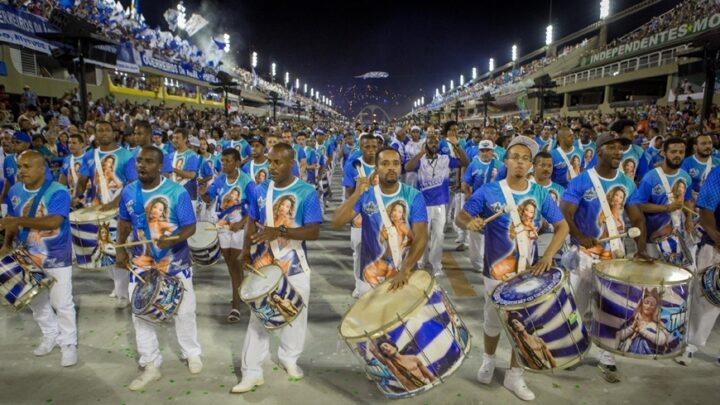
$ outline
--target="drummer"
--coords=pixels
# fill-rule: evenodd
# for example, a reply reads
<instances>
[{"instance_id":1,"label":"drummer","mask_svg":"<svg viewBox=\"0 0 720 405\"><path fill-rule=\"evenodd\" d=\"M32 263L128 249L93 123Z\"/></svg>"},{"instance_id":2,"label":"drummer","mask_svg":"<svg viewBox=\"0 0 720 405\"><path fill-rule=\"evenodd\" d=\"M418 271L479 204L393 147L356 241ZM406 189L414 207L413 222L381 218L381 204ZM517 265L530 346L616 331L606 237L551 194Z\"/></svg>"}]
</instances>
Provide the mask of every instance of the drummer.
<instances>
[{"instance_id":1,"label":"drummer","mask_svg":"<svg viewBox=\"0 0 720 405\"><path fill-rule=\"evenodd\" d=\"M370 187L370 177L358 177L354 191L336 211L332 221L332 226L337 229L354 220L359 214L362 218L362 242L359 249L362 269L362 281L369 286L374 286L387 279L392 279L395 285L402 285L407 279L426 249L428 238L428 217L423 194L418 190L399 181L402 171L402 159L399 151L391 147L386 147L377 152L375 160L378 186ZM378 203L378 197L382 197L382 204Z\"/></svg>"},{"instance_id":2,"label":"drummer","mask_svg":"<svg viewBox=\"0 0 720 405\"><path fill-rule=\"evenodd\" d=\"M538 276L552 267L552 258L560 248L568 232L568 226L557 206L543 187L526 179L539 148L535 141L525 136L516 136L505 151L504 160L507 170L506 180L485 184L472 195L455 221L460 228L477 232L484 229L485 233L484 282L484 354L482 364L477 374L477 380L483 384L489 384L492 380L496 363L495 354L500 337L501 327L500 321L490 298L494 289L505 280L527 270ZM534 399L536 395L526 386L522 370L513 351L511 359L511 369L506 372L503 385L521 399L529 401ZM552 239L542 257L538 259L537 244L537 232L542 217L556 229ZM483 219L509 208L513 210L486 224Z\"/></svg>"},{"instance_id":3,"label":"drummer","mask_svg":"<svg viewBox=\"0 0 720 405\"><path fill-rule=\"evenodd\" d=\"M699 209L702 236L697 255L697 270L700 271L720 263L720 167L715 167L707 177L704 184L699 193L696 205ZM713 305L703 296L700 278L696 276L697 284L693 286L690 311L690 321L688 333L689 343L685 350L684 354L676 359L679 364L690 365L696 351L705 346L720 314L720 307ZM720 353L716 353L715 365L720 366Z\"/></svg>"},{"instance_id":4,"label":"drummer","mask_svg":"<svg viewBox=\"0 0 720 405\"><path fill-rule=\"evenodd\" d=\"M127 269L132 263L133 270L142 277L153 270L181 279L184 290L183 297L174 320L177 337L183 359L187 360L190 373L197 374L202 371L201 348L197 338L196 303L192 279L192 270L189 249L186 240L196 232L196 219L189 194L183 187L160 175L164 158L162 151L153 146L147 146L137 155L137 171L139 180L128 184L123 190L119 202L118 229L117 243L126 243L131 233L134 240L152 240L153 242L133 251L131 264L128 251L122 247L117 247L117 268ZM145 368L143 373L127 387L133 391L142 390L147 384L161 378L160 369L162 358L154 325L133 315L132 317L140 366ZM131 274L127 293L131 296L140 280ZM168 239L171 235L178 239Z\"/></svg>"},{"instance_id":5,"label":"drummer","mask_svg":"<svg viewBox=\"0 0 720 405\"><path fill-rule=\"evenodd\" d=\"M243 247L243 239L249 201L254 192L254 182L247 174L239 169L240 163L240 154L234 147L222 151L221 162L223 173L217 177L205 191L201 188L201 198L207 205L217 200L215 210L217 217L218 236L223 257L230 273L232 293L232 307L227 317L227 323L236 323L240 321L240 302L239 289L243 279L243 271L240 261L240 257Z\"/></svg>"},{"instance_id":6,"label":"drummer","mask_svg":"<svg viewBox=\"0 0 720 405\"><path fill-rule=\"evenodd\" d=\"M88 180L92 180L93 206L99 206L101 211L117 209L120 196L123 187L137 178L133 156L131 152L119 146L113 133L113 126L108 121L97 121L96 126L96 141L98 148L87 151L82 159L78 180L73 199L73 206L84 206L82 198L86 191ZM128 284L127 271L123 268L117 268L109 270L109 274L114 282L114 289L110 296L117 298L116 308L121 309L129 307Z\"/></svg>"},{"instance_id":7,"label":"drummer","mask_svg":"<svg viewBox=\"0 0 720 405\"><path fill-rule=\"evenodd\" d=\"M268 175L269 166L268 159L265 153L265 139L259 136L252 137L249 142L251 146L252 154L252 159L245 163L242 167L242 171L247 174L258 184L269 180L269 173ZM278 139L275 136L274 139Z\"/></svg>"},{"instance_id":8,"label":"drummer","mask_svg":"<svg viewBox=\"0 0 720 405\"><path fill-rule=\"evenodd\" d=\"M45 274L55 279L55 283L50 287L49 293L44 289L30 304L34 318L42 331L43 339L33 353L37 356L44 356L50 354L55 346L60 346L62 353L61 366L66 367L75 365L78 360L76 314L72 293L72 249L68 216L69 216L70 198L67 188L47 177L43 156L34 150L21 153L17 163L19 180L10 190L8 197L9 204L7 217L0 220L0 231L5 230L5 239L0 256L5 257L14 246L24 244L31 259L42 269ZM35 203L35 197L40 199L39 204Z\"/></svg>"},{"instance_id":9,"label":"drummer","mask_svg":"<svg viewBox=\"0 0 720 405\"><path fill-rule=\"evenodd\" d=\"M318 240L322 220L318 197L314 187L292 175L295 154L291 144L279 143L269 151L269 168L272 181L256 186L254 198L250 198L250 211L245 232L249 237L244 240L242 263L252 264L256 269L277 262L287 276L289 282L301 295L306 306L292 323L283 327L278 333L280 340L278 355L281 365L292 379L302 379L304 374L297 362L303 350L306 334L310 285L310 268L307 262L305 240ZM250 317L243 345L242 362L242 381L231 389L233 393L245 393L264 383L262 365L269 352L269 333L255 315ZM255 251L251 258L251 245L255 245ZM267 217L269 211L273 216Z\"/></svg>"},{"instance_id":10,"label":"drummer","mask_svg":"<svg viewBox=\"0 0 720 405\"><path fill-rule=\"evenodd\" d=\"M600 243L599 239L619 235L627 229L623 219L627 213L632 223L643 232L636 240L638 248L636 257L649 259L646 249L644 218L638 206L627 205L628 198L635 190L634 180L618 170L624 151L632 142L625 136L616 137L609 133L598 136L596 144L596 165L591 169L587 169L569 182L561 201L560 207L568 223L573 247L562 260L571 269L570 280L574 291L577 304L586 326L591 324L590 300L592 288L592 265L601 260L607 260L625 257L625 248L622 237ZM620 381L614 355L606 351L602 351L599 356L599 367L608 382L615 383ZM565 260L573 256L578 260Z\"/></svg>"}]
</instances>

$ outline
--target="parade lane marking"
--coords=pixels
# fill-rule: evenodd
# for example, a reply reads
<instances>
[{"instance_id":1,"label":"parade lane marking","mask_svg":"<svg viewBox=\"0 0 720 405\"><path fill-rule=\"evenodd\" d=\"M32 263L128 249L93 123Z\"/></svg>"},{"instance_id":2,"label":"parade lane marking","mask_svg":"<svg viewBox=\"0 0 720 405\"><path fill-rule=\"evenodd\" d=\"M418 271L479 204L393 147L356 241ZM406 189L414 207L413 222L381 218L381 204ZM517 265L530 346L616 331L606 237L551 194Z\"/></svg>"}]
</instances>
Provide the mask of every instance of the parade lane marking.
<instances>
[{"instance_id":1,"label":"parade lane marking","mask_svg":"<svg viewBox=\"0 0 720 405\"><path fill-rule=\"evenodd\" d=\"M443 252L443 267L452 288L456 296L461 297L475 297L478 296L462 270L453 256L450 252Z\"/></svg>"}]
</instances>

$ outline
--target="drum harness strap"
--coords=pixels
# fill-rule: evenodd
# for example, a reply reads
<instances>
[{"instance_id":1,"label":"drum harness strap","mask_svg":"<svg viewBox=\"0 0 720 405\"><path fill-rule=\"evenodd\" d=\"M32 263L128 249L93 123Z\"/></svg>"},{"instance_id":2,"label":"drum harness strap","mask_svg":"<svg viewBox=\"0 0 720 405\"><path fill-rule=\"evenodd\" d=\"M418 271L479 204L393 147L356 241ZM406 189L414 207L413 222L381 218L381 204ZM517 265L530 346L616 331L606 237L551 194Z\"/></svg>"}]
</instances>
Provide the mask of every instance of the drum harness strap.
<instances>
[{"instance_id":1,"label":"drum harness strap","mask_svg":"<svg viewBox=\"0 0 720 405\"><path fill-rule=\"evenodd\" d=\"M174 150L173 155L172 162L172 166L171 171L172 169L172 180L176 182L177 182L177 176L174 172L175 166L176 168L176 163L178 159L178 152Z\"/></svg>"},{"instance_id":2,"label":"drum harness strap","mask_svg":"<svg viewBox=\"0 0 720 405\"><path fill-rule=\"evenodd\" d=\"M375 199L376 199L382 222L388 234L388 243L392 255L393 263L397 271L400 271L400 267L402 263L402 255L399 248L400 246L397 233L397 230L393 225L387 213L385 205L382 198L382 194L379 186L377 185L373 187ZM402 188L402 183L398 185Z\"/></svg>"},{"instance_id":3,"label":"drum harness strap","mask_svg":"<svg viewBox=\"0 0 720 405\"><path fill-rule=\"evenodd\" d=\"M109 203L112 199L108 188L107 181L105 177L103 169L99 155L99 149L96 148L94 152L95 169L99 175L98 181L99 181L101 196L101 200L103 204Z\"/></svg>"},{"instance_id":4,"label":"drum harness strap","mask_svg":"<svg viewBox=\"0 0 720 405\"><path fill-rule=\"evenodd\" d=\"M605 224L610 238L619 235L617 224L610 209L605 192L600 181L599 176L594 168L587 170L587 172L599 201L602 211L605 216ZM609 241L613 254L622 252L622 257L625 257L625 251L622 239L616 238Z\"/></svg>"},{"instance_id":5,"label":"drum harness strap","mask_svg":"<svg viewBox=\"0 0 720 405\"><path fill-rule=\"evenodd\" d=\"M35 196L28 215L29 218L35 218L36 213L43 196L52 183L52 180L46 180L41 187L38 192ZM24 226L18 236L19 241L23 246L26 242L29 234L30 229Z\"/></svg>"},{"instance_id":6,"label":"drum harness strap","mask_svg":"<svg viewBox=\"0 0 720 405\"><path fill-rule=\"evenodd\" d=\"M575 178L578 174L574 169L571 164L568 158L562 148L558 146L558 150L559 154L566 165L570 174L570 180ZM573 145L573 150L570 152L574 151L574 146Z\"/></svg>"},{"instance_id":7,"label":"drum harness strap","mask_svg":"<svg viewBox=\"0 0 720 405\"><path fill-rule=\"evenodd\" d=\"M265 221L267 226L274 227L274 214L272 208L274 185L274 181L271 181L268 186L265 203ZM304 272L310 273L310 267L307 261L304 250L300 241L296 240L288 239L288 246L290 250L294 250L298 257L301 266ZM284 252L280 249L277 239L270 242L270 247L275 259L278 259L284 256Z\"/></svg>"},{"instance_id":8,"label":"drum harness strap","mask_svg":"<svg viewBox=\"0 0 720 405\"><path fill-rule=\"evenodd\" d=\"M656 167L656 171L665 191L668 202L668 204L672 204L676 198L673 194L667 177L661 167ZM676 231L682 229L682 210L678 210L670 214L671 219L673 227Z\"/></svg>"},{"instance_id":9,"label":"drum harness strap","mask_svg":"<svg viewBox=\"0 0 720 405\"><path fill-rule=\"evenodd\" d=\"M75 156L71 154L70 156L69 163L69 168L68 168L72 177L73 181L74 184L71 184L73 191L77 186L78 180L78 176L76 171L74 167L75 161L76 160Z\"/></svg>"},{"instance_id":10,"label":"drum harness strap","mask_svg":"<svg viewBox=\"0 0 720 405\"><path fill-rule=\"evenodd\" d=\"M522 223L522 222L510 188L506 180L501 180L499 183L501 189L508 209L509 209L512 222L511 226L516 230L515 235L516 244L519 256L518 260L517 273L519 274L525 271L529 262L533 258L529 256L531 245L527 234Z\"/></svg>"},{"instance_id":11,"label":"drum harness strap","mask_svg":"<svg viewBox=\"0 0 720 405\"><path fill-rule=\"evenodd\" d=\"M713 159L711 155L708 159L708 161L705 169L701 177L701 184L707 178L709 174L712 170L713 166Z\"/></svg>"}]
</instances>

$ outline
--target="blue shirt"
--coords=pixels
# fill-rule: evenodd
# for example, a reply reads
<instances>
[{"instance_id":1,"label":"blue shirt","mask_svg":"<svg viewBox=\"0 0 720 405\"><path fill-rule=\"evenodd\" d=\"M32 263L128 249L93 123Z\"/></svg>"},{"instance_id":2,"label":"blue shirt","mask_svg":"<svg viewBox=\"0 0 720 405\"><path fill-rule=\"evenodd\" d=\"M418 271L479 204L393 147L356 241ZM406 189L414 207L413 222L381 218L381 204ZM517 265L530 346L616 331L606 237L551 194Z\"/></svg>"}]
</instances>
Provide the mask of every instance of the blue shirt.
<instances>
[{"instance_id":1,"label":"blue shirt","mask_svg":"<svg viewBox=\"0 0 720 405\"><path fill-rule=\"evenodd\" d=\"M473 193L481 187L481 186L494 180L494 178L497 174L497 168L495 167L494 160L492 160L486 163L481 161L478 156L470 162L463 175L462 182L469 185Z\"/></svg>"},{"instance_id":2,"label":"blue shirt","mask_svg":"<svg viewBox=\"0 0 720 405\"><path fill-rule=\"evenodd\" d=\"M708 176L703 186L700 191L696 204L697 208L705 209L714 213L716 227L720 226L720 167L715 167ZM702 232L701 244L714 244L711 238L704 232Z\"/></svg>"},{"instance_id":3,"label":"blue shirt","mask_svg":"<svg viewBox=\"0 0 720 405\"><path fill-rule=\"evenodd\" d=\"M131 235L134 240L158 239L162 236L169 236L177 234L183 228L196 223L195 213L190 196L184 187L166 178L162 178L160 183L156 188L149 190L142 189L142 184L138 181L131 183L124 188L120 198L118 219L132 223L133 230ZM170 275L175 275L182 273L187 277L191 276L191 262L189 248L187 242L183 241L174 245L166 251L161 251L155 243L138 246L132 248L133 265L143 268L150 266ZM138 189L141 189L143 203L141 207L137 198ZM146 234L143 223L147 224L150 234Z\"/></svg>"},{"instance_id":4,"label":"blue shirt","mask_svg":"<svg viewBox=\"0 0 720 405\"><path fill-rule=\"evenodd\" d=\"M251 147L249 143L243 139L238 140L220 140L221 151L231 148L238 150L242 159L251 155L252 153Z\"/></svg>"},{"instance_id":5,"label":"blue shirt","mask_svg":"<svg viewBox=\"0 0 720 405\"><path fill-rule=\"evenodd\" d=\"M568 162L574 167L576 175L580 173L582 156L582 152L578 148L574 147L570 152L566 153L558 147L551 152L553 164L552 181L559 184L565 188L571 179L570 171L567 164L563 158L562 155L566 156Z\"/></svg>"},{"instance_id":6,"label":"blue shirt","mask_svg":"<svg viewBox=\"0 0 720 405\"><path fill-rule=\"evenodd\" d=\"M437 154L432 164L426 155L421 158L417 170L418 176L417 183L417 187L423 194L427 206L432 206L445 205L449 203L450 197L449 180L450 182L450 170L455 169L460 167L459 159L447 155Z\"/></svg>"},{"instance_id":7,"label":"blue shirt","mask_svg":"<svg viewBox=\"0 0 720 405\"><path fill-rule=\"evenodd\" d=\"M240 222L247 213L249 209L249 198L254 196L254 186L255 184L250 176L244 172L238 170L239 175L232 183L228 182L227 174L223 173L216 178L208 188L207 192L207 196L216 201L216 212L219 220L228 223Z\"/></svg>"},{"instance_id":8,"label":"blue shirt","mask_svg":"<svg viewBox=\"0 0 720 405\"><path fill-rule=\"evenodd\" d=\"M197 200L197 180L201 165L201 157L197 153L190 149L188 149L181 153L175 152L164 155L163 174L169 174L169 177L184 187L189 193L192 200ZM173 174L173 169L176 168L180 170L192 172L197 175L191 179L182 178Z\"/></svg>"},{"instance_id":9,"label":"blue shirt","mask_svg":"<svg viewBox=\"0 0 720 405\"><path fill-rule=\"evenodd\" d=\"M699 193L702 186L707 177L705 174L707 168L710 161L703 163L698 161L694 155L684 158L681 168L688 173L692 180L692 191ZM712 156L708 159L711 159L713 168L720 166L720 158Z\"/></svg>"},{"instance_id":10,"label":"blue shirt","mask_svg":"<svg viewBox=\"0 0 720 405\"><path fill-rule=\"evenodd\" d=\"M104 152L98 149L99 155L99 160L103 171L109 194L109 201L102 201L102 197L100 179L100 169L96 168L94 156L95 149L91 149L83 155L80 176L88 177L91 180L93 187L94 204L98 204L107 203L115 199L121 192L124 186L137 179L136 166L135 159L132 153L126 149L118 147L117 149L108 152Z\"/></svg>"},{"instance_id":11,"label":"blue shirt","mask_svg":"<svg viewBox=\"0 0 720 405\"><path fill-rule=\"evenodd\" d=\"M516 272L519 256L515 242L516 234L512 224L510 213L505 213L486 225L484 243L485 252L483 274L487 277L499 279ZM537 246L537 237L542 217L551 224L558 223L564 219L558 207L549 196L547 191L541 186L533 182L528 182L528 188L523 191L512 191L514 203L518 208L521 219L524 224L532 246L532 262L536 261L538 257ZM478 189L465 204L463 209L473 217L479 216L486 218L505 209L506 202L502 191L499 182L491 182Z\"/></svg>"},{"instance_id":12,"label":"blue shirt","mask_svg":"<svg viewBox=\"0 0 720 405\"><path fill-rule=\"evenodd\" d=\"M13 186L17 181L18 168L17 163L17 154L7 154L3 163L3 167L5 178L9 186ZM52 179L53 176L47 163L45 163L46 170L45 171L45 179Z\"/></svg>"},{"instance_id":13,"label":"blue shirt","mask_svg":"<svg viewBox=\"0 0 720 405\"><path fill-rule=\"evenodd\" d=\"M306 155L306 163L307 167L306 172L306 178L308 183L314 184L316 180L317 170L319 169L313 169L309 168L310 165L314 165L319 163L319 159L316 150L310 147L306 147L304 150Z\"/></svg>"},{"instance_id":14,"label":"blue shirt","mask_svg":"<svg viewBox=\"0 0 720 405\"><path fill-rule=\"evenodd\" d=\"M628 201L628 205L638 205L648 203L660 205L669 205L666 191L661 181L657 171L662 168L649 171L642 179L637 188ZM645 213L648 240L654 241L660 238L667 236L673 232L673 225L670 213ZM687 172L681 169L674 175L667 175L668 182L675 199L679 199L682 201L689 201L692 197L692 180ZM672 214L682 216L681 212L677 211Z\"/></svg>"},{"instance_id":15,"label":"blue shirt","mask_svg":"<svg viewBox=\"0 0 720 405\"><path fill-rule=\"evenodd\" d=\"M537 136L536 135L535 140L539 147L539 151L543 151L544 150L548 152L550 152L556 149L556 142L555 138L551 136L546 142L541 136Z\"/></svg>"},{"instance_id":16,"label":"blue shirt","mask_svg":"<svg viewBox=\"0 0 720 405\"><path fill-rule=\"evenodd\" d=\"M636 172L641 159L645 152L642 147L634 144L631 144L623 153L619 170L621 170L629 177L634 180L636 176ZM597 163L597 153L590 163L587 168L594 168Z\"/></svg>"},{"instance_id":17,"label":"blue shirt","mask_svg":"<svg viewBox=\"0 0 720 405\"><path fill-rule=\"evenodd\" d=\"M296 178L294 182L284 188L274 188L271 205L275 228L283 225L289 228L299 228L311 224L322 223L320 204L315 188L307 183ZM269 243L256 244L252 257L253 262L256 267L271 264L276 258L285 274L289 276L303 272L299 258L296 252L289 247L291 242L284 238L278 238L278 246L280 250L280 257L275 257L271 250ZM272 183L262 183L255 188L255 197L250 199L250 219L261 224L266 224L266 220L268 201L266 201L268 187ZM307 254L305 241L298 241L303 251Z\"/></svg>"},{"instance_id":18,"label":"blue shirt","mask_svg":"<svg viewBox=\"0 0 720 405\"><path fill-rule=\"evenodd\" d=\"M45 230L30 229L26 241L26 247L29 254L35 263L42 263L42 267L47 269L67 267L72 265L72 249L69 218L69 213L71 202L71 197L66 187L59 183L53 181L43 195L35 213L35 217L39 218L58 215L63 218L59 229ZM19 182L12 186L7 196L8 212L8 217L19 217L28 216L34 200L40 190L28 191L24 184ZM22 243L16 237L16 242Z\"/></svg>"},{"instance_id":19,"label":"blue shirt","mask_svg":"<svg viewBox=\"0 0 720 405\"><path fill-rule=\"evenodd\" d=\"M270 160L266 159L265 163L257 164L252 159L243 165L242 170L252 178L257 185L263 182L270 182L269 167L269 161Z\"/></svg>"},{"instance_id":20,"label":"blue shirt","mask_svg":"<svg viewBox=\"0 0 720 405\"><path fill-rule=\"evenodd\" d=\"M364 162L364 161L361 157L353 161L348 161L345 166L343 172L343 187L355 189L357 178L362 177L359 171L359 167L362 166L364 173L361 173L365 176L370 176L375 170L375 165L370 165Z\"/></svg>"},{"instance_id":21,"label":"blue shirt","mask_svg":"<svg viewBox=\"0 0 720 405\"><path fill-rule=\"evenodd\" d=\"M360 269L362 273L355 276L373 285L377 284L383 280L392 276L399 270L393 260L388 240L387 232L381 218L373 188L369 188L366 192L362 194L353 210L362 217L362 234L360 256ZM424 197L418 190L403 183L399 183L399 188L395 193L387 195L382 193L382 200L391 223L397 231L400 255L404 258L407 254L414 239L412 228L414 223L428 223L427 212Z\"/></svg>"}]
</instances>

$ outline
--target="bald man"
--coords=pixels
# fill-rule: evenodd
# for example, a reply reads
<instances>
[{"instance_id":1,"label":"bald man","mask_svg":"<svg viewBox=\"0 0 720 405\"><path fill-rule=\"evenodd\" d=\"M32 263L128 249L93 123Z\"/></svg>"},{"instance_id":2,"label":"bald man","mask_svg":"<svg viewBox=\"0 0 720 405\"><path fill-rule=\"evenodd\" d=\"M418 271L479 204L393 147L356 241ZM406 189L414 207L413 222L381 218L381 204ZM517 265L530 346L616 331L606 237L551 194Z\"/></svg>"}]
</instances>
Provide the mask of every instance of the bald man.
<instances>
[{"instance_id":1,"label":"bald man","mask_svg":"<svg viewBox=\"0 0 720 405\"><path fill-rule=\"evenodd\" d=\"M68 216L71 199L69 192L65 186L46 177L46 168L43 157L38 152L29 150L22 153L17 160L18 181L8 192L8 216L0 221L0 230L5 230L6 237L0 254L4 257L15 247L26 245L22 253L15 252L15 259L19 262L31 263L42 268L44 275L51 277L56 281L50 288L44 288L30 304L34 318L42 331L43 339L33 353L37 356L49 355L58 344L62 351L61 365L66 367L75 365L78 361L76 315L72 294L72 249ZM37 278L38 272L33 277Z\"/></svg>"}]
</instances>

